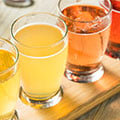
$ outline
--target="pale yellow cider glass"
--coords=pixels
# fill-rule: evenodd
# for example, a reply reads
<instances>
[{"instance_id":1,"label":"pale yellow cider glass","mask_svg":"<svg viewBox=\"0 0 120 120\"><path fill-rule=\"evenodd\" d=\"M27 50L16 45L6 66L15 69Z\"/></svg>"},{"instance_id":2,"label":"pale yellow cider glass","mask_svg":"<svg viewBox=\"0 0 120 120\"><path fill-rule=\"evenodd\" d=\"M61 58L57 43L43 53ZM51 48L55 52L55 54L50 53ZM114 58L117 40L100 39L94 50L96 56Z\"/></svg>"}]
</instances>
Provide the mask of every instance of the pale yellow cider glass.
<instances>
[{"instance_id":1,"label":"pale yellow cider glass","mask_svg":"<svg viewBox=\"0 0 120 120\"><path fill-rule=\"evenodd\" d=\"M18 69L17 66L19 54L17 49L10 41L0 38L0 120L18 120L17 112L15 110L15 106L18 99L19 93L20 82Z\"/></svg>"},{"instance_id":2,"label":"pale yellow cider glass","mask_svg":"<svg viewBox=\"0 0 120 120\"><path fill-rule=\"evenodd\" d=\"M54 15L47 13L31 13L17 19L13 24L11 28L12 39L16 45L17 45L20 52L20 77L22 81L22 85L20 97L21 99L24 103L36 108L45 108L50 107L55 105L61 100L63 92L62 91L61 84L61 80L64 73L66 63L67 55L67 29L66 25L62 19Z\"/></svg>"}]
</instances>

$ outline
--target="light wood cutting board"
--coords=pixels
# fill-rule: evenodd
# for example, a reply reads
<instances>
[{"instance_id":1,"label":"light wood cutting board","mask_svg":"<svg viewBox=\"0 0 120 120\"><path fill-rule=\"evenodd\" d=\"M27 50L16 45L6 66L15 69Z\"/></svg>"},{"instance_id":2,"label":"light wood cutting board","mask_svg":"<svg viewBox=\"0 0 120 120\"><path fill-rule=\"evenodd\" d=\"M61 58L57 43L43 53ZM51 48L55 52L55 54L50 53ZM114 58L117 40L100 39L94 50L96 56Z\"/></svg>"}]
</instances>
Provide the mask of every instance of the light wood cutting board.
<instances>
[{"instance_id":1,"label":"light wood cutting board","mask_svg":"<svg viewBox=\"0 0 120 120\"><path fill-rule=\"evenodd\" d=\"M120 61L110 58L106 56L105 56L103 60L103 64L105 68L105 73L103 77L99 80L97 82L91 83L86 83L80 84L82 83L76 83L68 80L64 77L63 76L62 82L62 86L64 91L64 95L63 98L60 103L53 107L46 109L39 109L37 110L25 105L19 100L16 108L19 114L20 118L20 120L74 120L84 113L85 113L89 110L97 105L110 97L120 91Z\"/></svg>"},{"instance_id":2,"label":"light wood cutting board","mask_svg":"<svg viewBox=\"0 0 120 120\"><path fill-rule=\"evenodd\" d=\"M63 98L60 103L53 107L48 109L42 109L36 110L30 107L25 105L19 100L17 105L16 108L18 112L20 119L21 120L74 120L98 104L107 99L118 92L119 92L120 88L120 61L115 60L105 56L102 62L105 68L105 73L103 77L98 81L93 83L84 84L80 84L70 81L69 81L63 77L62 84L62 86L64 90L64 94ZM0 0L0 36L7 38L9 38L10 34L10 27L13 21L18 17L24 14L31 12L41 11L42 12L50 12L55 14L57 10L57 1L59 0L34 0L35 2L36 3L32 6L27 8L15 8L9 7L4 5L3 0Z\"/></svg>"}]
</instances>

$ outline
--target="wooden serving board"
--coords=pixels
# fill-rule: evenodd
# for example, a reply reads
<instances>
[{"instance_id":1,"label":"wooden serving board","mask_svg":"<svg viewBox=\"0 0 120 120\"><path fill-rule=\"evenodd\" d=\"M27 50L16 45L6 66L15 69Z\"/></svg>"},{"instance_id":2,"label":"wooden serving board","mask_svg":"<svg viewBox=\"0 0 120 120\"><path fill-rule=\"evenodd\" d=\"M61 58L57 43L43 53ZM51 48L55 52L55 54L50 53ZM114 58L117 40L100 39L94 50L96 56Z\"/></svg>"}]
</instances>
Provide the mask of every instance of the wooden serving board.
<instances>
[{"instance_id":1,"label":"wooden serving board","mask_svg":"<svg viewBox=\"0 0 120 120\"><path fill-rule=\"evenodd\" d=\"M103 77L99 80L97 82L91 83L76 83L68 80L64 77L62 81L62 86L64 90L64 94L63 98L60 103L53 107L45 109L34 109L24 104L19 100L16 108L18 112L20 119L21 120L74 120L79 117L86 112L100 103L109 98L113 95L120 91L120 61L110 58L106 56L105 56L102 62L105 68L105 73Z\"/></svg>"},{"instance_id":2,"label":"wooden serving board","mask_svg":"<svg viewBox=\"0 0 120 120\"><path fill-rule=\"evenodd\" d=\"M103 77L98 81L93 83L83 84L76 83L63 78L62 82L62 86L64 90L64 94L63 98L60 103L55 106L48 109L42 109L36 110L26 105L25 105L19 100L17 105L16 108L18 112L20 119L21 120L74 120L89 110L118 92L119 92L120 88L120 61L115 60L105 56L103 60L103 62L105 69L105 73ZM0 18L1 16L0 23L0 35L1 37L10 38L10 27L13 21L20 16L27 13L32 12L39 12L37 11L46 12L50 12L56 14L57 8L57 4L58 0L34 0L35 4L33 6L26 8L15 8L6 6L3 2L3 0L0 0Z\"/></svg>"}]
</instances>

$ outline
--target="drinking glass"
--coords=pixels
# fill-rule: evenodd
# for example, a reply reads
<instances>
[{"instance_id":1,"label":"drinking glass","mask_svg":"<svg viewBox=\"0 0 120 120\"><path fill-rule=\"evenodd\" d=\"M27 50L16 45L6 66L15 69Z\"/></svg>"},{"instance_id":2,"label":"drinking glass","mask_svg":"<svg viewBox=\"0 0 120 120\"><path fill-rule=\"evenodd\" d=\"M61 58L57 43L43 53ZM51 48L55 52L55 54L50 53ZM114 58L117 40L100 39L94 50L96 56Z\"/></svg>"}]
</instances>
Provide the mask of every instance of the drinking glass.
<instances>
[{"instance_id":1,"label":"drinking glass","mask_svg":"<svg viewBox=\"0 0 120 120\"><path fill-rule=\"evenodd\" d=\"M66 68L65 75L68 79L77 82L83 82L81 83L93 82L100 79L103 75L104 71L101 61L103 57L104 53L106 49L109 37L111 20L111 4L109 0L105 0L108 4L105 4L104 0L59 0L58 5L58 13L61 18L65 21L68 27L68 55L67 64Z\"/></svg>"},{"instance_id":2,"label":"drinking glass","mask_svg":"<svg viewBox=\"0 0 120 120\"><path fill-rule=\"evenodd\" d=\"M112 17L112 22L110 36L108 46L106 52L106 54L114 58L119 59L120 59L120 32L119 34L120 28L119 22L120 18L120 1L116 0L111 0L112 6L113 4Z\"/></svg>"},{"instance_id":3,"label":"drinking glass","mask_svg":"<svg viewBox=\"0 0 120 120\"><path fill-rule=\"evenodd\" d=\"M3 0L6 5L16 7L27 7L32 5L33 4L33 0Z\"/></svg>"},{"instance_id":4,"label":"drinking glass","mask_svg":"<svg viewBox=\"0 0 120 120\"><path fill-rule=\"evenodd\" d=\"M20 88L19 80L20 82L19 77L18 70L17 66L19 54L17 48L9 41L2 38L0 38L0 120L17 120L18 118L17 114L15 110L15 105L17 101L19 94L19 86Z\"/></svg>"},{"instance_id":5,"label":"drinking glass","mask_svg":"<svg viewBox=\"0 0 120 120\"><path fill-rule=\"evenodd\" d=\"M31 13L23 16L14 21L11 28L11 33L13 42L16 44L20 52L20 74L22 82L22 86L20 94L20 98L24 103L29 105L35 108L47 108L55 105L61 100L63 92L61 86L60 88L61 83L61 79L64 73L66 63L67 55L67 27L64 21L60 18L56 16L49 13L41 13L37 12L39 13Z\"/></svg>"}]
</instances>

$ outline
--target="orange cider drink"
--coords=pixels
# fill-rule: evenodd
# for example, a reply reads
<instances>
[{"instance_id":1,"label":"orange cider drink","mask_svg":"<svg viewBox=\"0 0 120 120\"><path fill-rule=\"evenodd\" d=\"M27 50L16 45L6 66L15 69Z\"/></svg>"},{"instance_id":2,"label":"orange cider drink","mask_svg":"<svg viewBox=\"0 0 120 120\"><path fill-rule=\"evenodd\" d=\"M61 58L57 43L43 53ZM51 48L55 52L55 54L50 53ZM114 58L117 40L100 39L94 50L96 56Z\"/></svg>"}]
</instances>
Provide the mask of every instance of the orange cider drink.
<instances>
[{"instance_id":1,"label":"orange cider drink","mask_svg":"<svg viewBox=\"0 0 120 120\"><path fill-rule=\"evenodd\" d=\"M120 59L120 26L119 22L120 16L120 0L110 0L112 4L113 8L112 13L112 20L111 29L109 41L108 46L106 52L106 54L113 58L118 59Z\"/></svg>"},{"instance_id":2,"label":"orange cider drink","mask_svg":"<svg viewBox=\"0 0 120 120\"><path fill-rule=\"evenodd\" d=\"M76 82L80 82L84 83L93 82L98 80L103 76L104 72L103 65L102 67L101 61L106 50L109 38L111 21L111 6L110 2L111 1L105 0L108 1L108 6L104 5L104 0L91 0L93 1L87 0L76 0L78 1L73 0L69 1L70 0L59 0L58 7L59 12L60 16L66 23L68 27L68 41L69 39L68 46L68 55L67 64L66 68L65 75L68 79Z\"/></svg>"}]
</instances>

